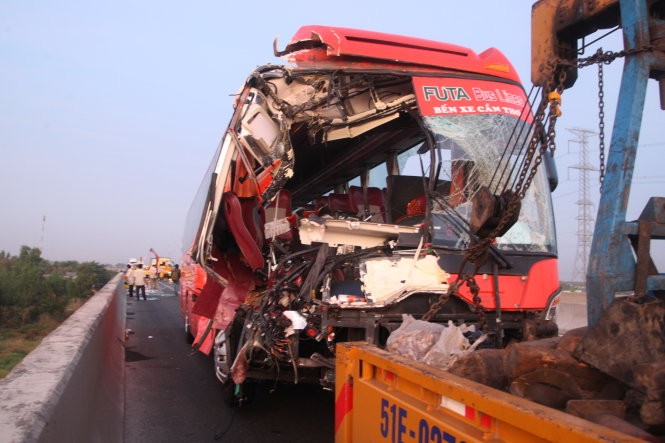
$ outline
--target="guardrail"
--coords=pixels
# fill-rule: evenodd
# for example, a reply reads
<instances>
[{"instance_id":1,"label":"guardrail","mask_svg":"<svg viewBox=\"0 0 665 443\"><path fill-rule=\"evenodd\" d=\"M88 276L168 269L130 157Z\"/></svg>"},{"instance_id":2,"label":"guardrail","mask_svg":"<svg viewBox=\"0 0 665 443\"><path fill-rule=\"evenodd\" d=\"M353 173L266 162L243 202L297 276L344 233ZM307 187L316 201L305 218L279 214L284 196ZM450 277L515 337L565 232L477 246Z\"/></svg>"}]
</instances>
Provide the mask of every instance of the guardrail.
<instances>
[{"instance_id":1,"label":"guardrail","mask_svg":"<svg viewBox=\"0 0 665 443\"><path fill-rule=\"evenodd\" d=\"M119 273L54 331L0 382L0 442L117 442L123 440L124 388L124 362L125 296Z\"/></svg>"}]
</instances>

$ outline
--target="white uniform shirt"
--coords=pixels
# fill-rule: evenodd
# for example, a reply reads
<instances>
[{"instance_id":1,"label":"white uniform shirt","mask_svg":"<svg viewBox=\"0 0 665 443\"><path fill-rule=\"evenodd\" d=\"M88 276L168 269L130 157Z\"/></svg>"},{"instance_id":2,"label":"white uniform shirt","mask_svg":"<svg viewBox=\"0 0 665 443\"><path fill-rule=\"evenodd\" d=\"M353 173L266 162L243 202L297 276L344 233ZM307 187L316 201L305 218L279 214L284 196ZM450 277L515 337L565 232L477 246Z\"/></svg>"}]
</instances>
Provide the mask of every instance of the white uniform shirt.
<instances>
[{"instance_id":1,"label":"white uniform shirt","mask_svg":"<svg viewBox=\"0 0 665 443\"><path fill-rule=\"evenodd\" d=\"M145 270L142 268L136 268L135 270L134 268L132 275L133 275L134 283L137 286L145 286Z\"/></svg>"}]
</instances>

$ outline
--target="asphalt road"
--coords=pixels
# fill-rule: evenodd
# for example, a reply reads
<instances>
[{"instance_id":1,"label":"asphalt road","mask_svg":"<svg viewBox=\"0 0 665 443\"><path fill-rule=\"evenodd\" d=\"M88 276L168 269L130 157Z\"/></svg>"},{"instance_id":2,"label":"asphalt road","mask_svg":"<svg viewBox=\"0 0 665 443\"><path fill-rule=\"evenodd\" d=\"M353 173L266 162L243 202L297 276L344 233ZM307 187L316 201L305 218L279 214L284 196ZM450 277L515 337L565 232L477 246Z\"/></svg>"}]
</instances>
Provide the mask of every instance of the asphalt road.
<instances>
[{"instance_id":1,"label":"asphalt road","mask_svg":"<svg viewBox=\"0 0 665 443\"><path fill-rule=\"evenodd\" d=\"M334 438L334 395L316 386L279 385L276 391L269 393L269 386L258 389L252 403L237 409L231 409L223 403L219 385L214 375L211 358L197 352L192 354L186 341L179 310L179 299L174 296L172 283L160 282L157 291L147 291L147 301L128 298L127 315L127 328L132 330L126 343L124 441L128 443L141 442L264 442L287 443L332 442Z\"/></svg>"}]
</instances>

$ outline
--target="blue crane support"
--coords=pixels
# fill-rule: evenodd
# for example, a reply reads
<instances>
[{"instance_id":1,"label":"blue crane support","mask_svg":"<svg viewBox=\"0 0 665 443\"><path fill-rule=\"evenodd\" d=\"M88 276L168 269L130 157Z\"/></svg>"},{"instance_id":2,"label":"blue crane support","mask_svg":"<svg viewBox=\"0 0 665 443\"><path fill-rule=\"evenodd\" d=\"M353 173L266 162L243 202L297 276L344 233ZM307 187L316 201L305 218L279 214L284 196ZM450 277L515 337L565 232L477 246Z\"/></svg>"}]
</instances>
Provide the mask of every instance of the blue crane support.
<instances>
[{"instance_id":1,"label":"blue crane support","mask_svg":"<svg viewBox=\"0 0 665 443\"><path fill-rule=\"evenodd\" d=\"M651 73L658 71L663 72L664 62L662 53L645 51L626 56L622 77L611 141L591 249L587 279L587 312L589 324L595 324L603 311L611 304L617 292L634 290L636 286L636 269L638 264L631 248L631 243L627 234L636 234L637 224L626 222L626 213L638 144L648 79ZM663 20L650 19L646 0L620 0L621 24L624 37L624 49L628 51L645 47L651 44L650 27L663 26ZM649 289L665 289L665 279L658 275L649 277Z\"/></svg>"},{"instance_id":2,"label":"blue crane support","mask_svg":"<svg viewBox=\"0 0 665 443\"><path fill-rule=\"evenodd\" d=\"M637 296L647 295L650 291L665 290L665 277L659 275L649 254L650 239L665 239L665 198L652 198L637 222L626 222L626 213L638 144L648 79L652 77L660 83L661 108L665 110L665 19L665 0L541 0L532 5L532 65L531 76L534 84L546 87L554 76L556 68L566 70L564 87L572 87L577 77L576 63L560 65L556 61L576 59L578 40L600 29L619 25L623 30L625 60L612 135L587 271L587 313L589 325L593 325L614 299L617 292L634 291Z\"/></svg>"}]
</instances>

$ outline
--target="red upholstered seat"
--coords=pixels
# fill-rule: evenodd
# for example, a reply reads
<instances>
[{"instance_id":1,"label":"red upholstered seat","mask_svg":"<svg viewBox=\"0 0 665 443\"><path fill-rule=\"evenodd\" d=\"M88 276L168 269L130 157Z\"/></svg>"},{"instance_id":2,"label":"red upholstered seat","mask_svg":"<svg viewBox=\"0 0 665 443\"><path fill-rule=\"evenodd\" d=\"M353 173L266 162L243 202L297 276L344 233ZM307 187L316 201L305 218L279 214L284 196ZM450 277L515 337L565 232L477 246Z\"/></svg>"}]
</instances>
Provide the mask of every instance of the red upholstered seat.
<instances>
[{"instance_id":1,"label":"red upholstered seat","mask_svg":"<svg viewBox=\"0 0 665 443\"><path fill-rule=\"evenodd\" d=\"M265 240L264 233L265 213L263 207L261 206L257 197L250 197L248 198L239 198L242 210L242 217L249 232L259 248L263 247Z\"/></svg>"},{"instance_id":2,"label":"red upholstered seat","mask_svg":"<svg viewBox=\"0 0 665 443\"><path fill-rule=\"evenodd\" d=\"M261 249L264 241L263 234L263 214L257 198L251 198L240 200L233 192L225 192L222 197L222 212L229 228L243 256L253 271L263 267L264 262Z\"/></svg>"},{"instance_id":3,"label":"red upholstered seat","mask_svg":"<svg viewBox=\"0 0 665 443\"><path fill-rule=\"evenodd\" d=\"M343 194L333 193L328 195L329 203L329 207L333 212L338 213L355 214L355 211L353 209L351 201L349 194Z\"/></svg>"},{"instance_id":4,"label":"red upholstered seat","mask_svg":"<svg viewBox=\"0 0 665 443\"><path fill-rule=\"evenodd\" d=\"M382 189L375 187L367 187L367 205L369 213L371 216L371 221L378 222L386 222L386 211L384 193Z\"/></svg>"},{"instance_id":5,"label":"red upholstered seat","mask_svg":"<svg viewBox=\"0 0 665 443\"><path fill-rule=\"evenodd\" d=\"M361 216L365 213L365 209L364 196L362 187L356 186L349 186L349 193L351 201L353 211L357 214L361 215Z\"/></svg>"},{"instance_id":6,"label":"red upholstered seat","mask_svg":"<svg viewBox=\"0 0 665 443\"><path fill-rule=\"evenodd\" d=\"M315 206L315 210L319 210L325 207L328 207L329 203L329 201L328 196L320 196L322 197L317 197L314 202Z\"/></svg>"},{"instance_id":7,"label":"red upholstered seat","mask_svg":"<svg viewBox=\"0 0 665 443\"><path fill-rule=\"evenodd\" d=\"M386 222L386 214L384 192L382 189L374 187L367 187L367 199L366 203L362 187L354 186L349 187L349 194L353 212L357 214L362 218L374 222Z\"/></svg>"}]
</instances>

